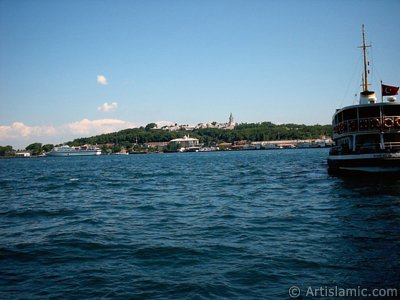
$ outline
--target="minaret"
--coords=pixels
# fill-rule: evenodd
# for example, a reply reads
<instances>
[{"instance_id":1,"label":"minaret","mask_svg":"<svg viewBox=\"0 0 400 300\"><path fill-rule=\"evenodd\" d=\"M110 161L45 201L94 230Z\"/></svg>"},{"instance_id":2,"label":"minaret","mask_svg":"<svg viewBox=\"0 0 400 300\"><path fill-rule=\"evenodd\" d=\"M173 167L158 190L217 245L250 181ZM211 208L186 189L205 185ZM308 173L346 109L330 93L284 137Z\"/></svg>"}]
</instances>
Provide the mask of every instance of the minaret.
<instances>
[{"instance_id":1,"label":"minaret","mask_svg":"<svg viewBox=\"0 0 400 300\"><path fill-rule=\"evenodd\" d=\"M229 125L233 125L234 123L234 119L232 113L230 113L229 122L228 123Z\"/></svg>"},{"instance_id":2,"label":"minaret","mask_svg":"<svg viewBox=\"0 0 400 300\"><path fill-rule=\"evenodd\" d=\"M230 129L234 129L235 125L234 120L232 113L230 113L228 124L227 128Z\"/></svg>"}]
</instances>

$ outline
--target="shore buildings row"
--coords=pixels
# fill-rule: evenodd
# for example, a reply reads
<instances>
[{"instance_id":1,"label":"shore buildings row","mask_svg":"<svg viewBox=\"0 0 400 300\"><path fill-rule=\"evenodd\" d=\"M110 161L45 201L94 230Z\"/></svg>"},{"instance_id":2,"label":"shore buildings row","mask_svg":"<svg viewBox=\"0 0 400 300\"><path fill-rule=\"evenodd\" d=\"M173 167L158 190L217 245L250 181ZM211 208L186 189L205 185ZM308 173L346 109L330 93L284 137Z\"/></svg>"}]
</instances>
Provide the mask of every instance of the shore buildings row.
<instances>
[{"instance_id":1,"label":"shore buildings row","mask_svg":"<svg viewBox=\"0 0 400 300\"><path fill-rule=\"evenodd\" d=\"M201 152L220 151L243 150L264 150L287 149L293 149L297 148L301 149L308 148L321 148L332 147L333 143L332 138L323 137L320 139L294 140L259 141L255 142L243 140L234 142L234 143L223 142L213 146L205 147L200 143L199 139L190 137L189 135L186 135L182 138L177 138L167 142L149 142L142 144L142 147L140 151L134 151L123 148L118 152L114 153L110 151L106 151L102 153L101 149L105 148L109 149L115 146L115 144L96 145L96 146L87 145L79 147L70 147L66 146L56 147L49 153L43 153L39 156L51 155L56 156L95 155L106 154L115 154L126 155L130 153L134 154L139 153L164 152ZM23 157L27 158L33 156L30 151L15 151L13 157ZM91 147L92 152L85 150L85 147ZM66 150L63 148L69 148Z\"/></svg>"},{"instance_id":2,"label":"shore buildings row","mask_svg":"<svg viewBox=\"0 0 400 300\"><path fill-rule=\"evenodd\" d=\"M203 147L198 138L191 138L188 134L182 138L174 139L168 142L150 142L144 145L148 148L156 151L173 152L189 152L227 150L266 150L300 148L302 149L307 148L322 148L331 147L333 143L332 139L327 137L321 137L321 139L293 140L262 141L253 142L244 140L242 141L237 141L233 143L220 143L212 147Z\"/></svg>"}]
</instances>

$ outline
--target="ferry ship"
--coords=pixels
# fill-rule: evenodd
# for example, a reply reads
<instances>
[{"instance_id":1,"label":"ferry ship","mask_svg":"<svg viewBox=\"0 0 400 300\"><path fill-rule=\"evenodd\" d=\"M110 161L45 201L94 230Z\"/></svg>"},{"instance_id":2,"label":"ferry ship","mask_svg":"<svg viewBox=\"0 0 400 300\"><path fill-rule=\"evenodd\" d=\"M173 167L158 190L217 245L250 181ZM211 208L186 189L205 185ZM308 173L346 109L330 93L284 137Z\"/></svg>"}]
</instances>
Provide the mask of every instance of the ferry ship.
<instances>
[{"instance_id":1,"label":"ferry ship","mask_svg":"<svg viewBox=\"0 0 400 300\"><path fill-rule=\"evenodd\" d=\"M97 147L88 145L86 145L78 147L71 147L67 145L62 145L64 146L54 147L53 150L47 153L48 156L86 156L101 155L101 149Z\"/></svg>"},{"instance_id":2,"label":"ferry ship","mask_svg":"<svg viewBox=\"0 0 400 300\"><path fill-rule=\"evenodd\" d=\"M377 101L375 92L368 89L368 66L366 50L371 45L366 45L364 24L362 30L363 43L361 47L363 51L363 60L364 66L362 82L363 90L360 94L359 104L345 107L341 109L337 109L332 118L334 147L331 148L327 161L330 173L351 171L360 172L387 172L400 174L400 104L394 96L398 94L399 87L384 85L381 81L381 101Z\"/></svg>"}]
</instances>

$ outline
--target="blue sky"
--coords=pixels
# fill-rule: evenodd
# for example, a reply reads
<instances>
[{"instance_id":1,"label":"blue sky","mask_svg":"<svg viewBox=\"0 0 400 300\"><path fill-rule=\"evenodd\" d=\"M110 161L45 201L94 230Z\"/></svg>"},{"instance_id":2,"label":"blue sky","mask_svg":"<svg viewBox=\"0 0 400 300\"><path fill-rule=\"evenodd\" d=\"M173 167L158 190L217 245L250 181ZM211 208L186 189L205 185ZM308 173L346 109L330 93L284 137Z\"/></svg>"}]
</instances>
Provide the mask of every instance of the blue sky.
<instances>
[{"instance_id":1,"label":"blue sky","mask_svg":"<svg viewBox=\"0 0 400 300\"><path fill-rule=\"evenodd\" d=\"M372 87L378 91L380 80L393 85L400 85L400 28L399 24L400 2L395 0L373 1L341 1L231 0L173 1L95 0L26 1L0 0L0 145L10 144L16 147L24 147L32 141L59 143L77 137L86 136L159 121L169 121L184 124L227 120L231 111L238 123L270 121L276 123L329 124L335 108L353 103L355 94L360 91L361 71L361 25L366 24L367 39L373 46L370 52ZM103 82L96 80L100 75L105 77Z\"/></svg>"}]
</instances>

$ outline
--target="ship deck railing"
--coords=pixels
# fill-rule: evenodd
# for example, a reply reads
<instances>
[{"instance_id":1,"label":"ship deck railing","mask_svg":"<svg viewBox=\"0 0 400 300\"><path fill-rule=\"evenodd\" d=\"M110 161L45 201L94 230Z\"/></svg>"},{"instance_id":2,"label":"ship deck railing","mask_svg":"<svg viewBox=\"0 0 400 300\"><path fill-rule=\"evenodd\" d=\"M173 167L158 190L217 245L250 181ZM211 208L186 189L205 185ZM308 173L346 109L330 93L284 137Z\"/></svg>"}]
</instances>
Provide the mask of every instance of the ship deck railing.
<instances>
[{"instance_id":1,"label":"ship deck railing","mask_svg":"<svg viewBox=\"0 0 400 300\"><path fill-rule=\"evenodd\" d=\"M384 149L381 148L381 144L379 143L372 143L356 144L355 150L353 150L349 147L346 145L340 146L336 146L332 147L330 153L333 155L337 155L360 154L374 153L391 152L395 152L400 151L400 142L385 142L384 145Z\"/></svg>"},{"instance_id":2,"label":"ship deck railing","mask_svg":"<svg viewBox=\"0 0 400 300\"><path fill-rule=\"evenodd\" d=\"M382 152L382 150L393 150L395 151L400 150L400 142L384 142L384 148L382 149L380 143L370 143L360 144L356 144L356 152L359 153L366 153Z\"/></svg>"},{"instance_id":3,"label":"ship deck railing","mask_svg":"<svg viewBox=\"0 0 400 300\"><path fill-rule=\"evenodd\" d=\"M390 131L394 130L396 132L400 130L400 116L396 115L397 116L382 115L384 116L366 117L355 118L344 120L336 124L337 132L339 134L347 133L348 132L369 131L373 130L374 131L379 130ZM392 120L391 126L385 126L385 120L390 119Z\"/></svg>"},{"instance_id":4,"label":"ship deck railing","mask_svg":"<svg viewBox=\"0 0 400 300\"><path fill-rule=\"evenodd\" d=\"M396 150L400 150L400 142L386 142L384 143L385 149Z\"/></svg>"}]
</instances>

